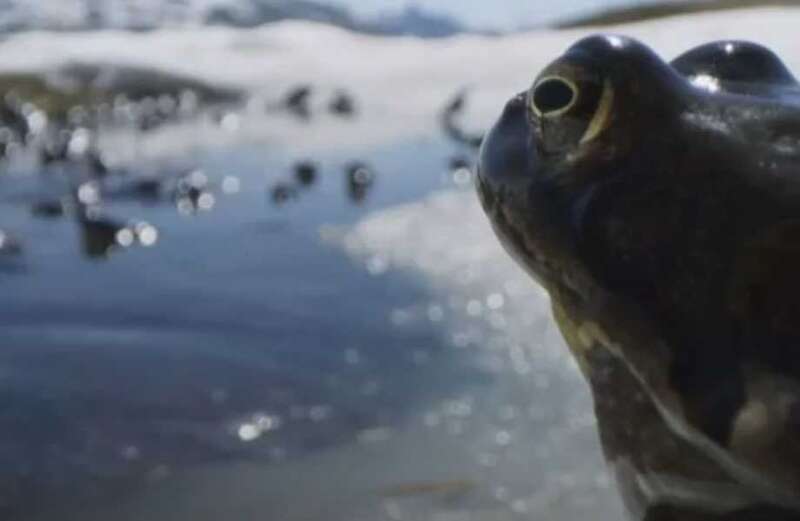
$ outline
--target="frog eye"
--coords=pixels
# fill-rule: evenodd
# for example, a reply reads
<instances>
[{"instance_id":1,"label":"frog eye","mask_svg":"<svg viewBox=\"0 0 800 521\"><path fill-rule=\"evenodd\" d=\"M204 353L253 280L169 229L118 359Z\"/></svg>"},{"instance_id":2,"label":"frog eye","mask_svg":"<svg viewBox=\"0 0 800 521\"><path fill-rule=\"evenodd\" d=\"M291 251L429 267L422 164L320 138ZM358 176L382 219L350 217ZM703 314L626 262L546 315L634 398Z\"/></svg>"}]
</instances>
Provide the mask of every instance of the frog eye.
<instances>
[{"instance_id":1,"label":"frog eye","mask_svg":"<svg viewBox=\"0 0 800 521\"><path fill-rule=\"evenodd\" d=\"M610 122L614 100L614 89L609 79L599 80L574 75L545 75L538 79L528 93L529 106L540 132L539 138L541 147L547 152L556 153L570 150L593 140L607 128Z\"/></svg>"},{"instance_id":2,"label":"frog eye","mask_svg":"<svg viewBox=\"0 0 800 521\"><path fill-rule=\"evenodd\" d=\"M550 76L540 79L534 86L532 92L531 107L535 114L541 117L556 117L568 111L574 104L578 96L578 89L574 83L565 78Z\"/></svg>"}]
</instances>

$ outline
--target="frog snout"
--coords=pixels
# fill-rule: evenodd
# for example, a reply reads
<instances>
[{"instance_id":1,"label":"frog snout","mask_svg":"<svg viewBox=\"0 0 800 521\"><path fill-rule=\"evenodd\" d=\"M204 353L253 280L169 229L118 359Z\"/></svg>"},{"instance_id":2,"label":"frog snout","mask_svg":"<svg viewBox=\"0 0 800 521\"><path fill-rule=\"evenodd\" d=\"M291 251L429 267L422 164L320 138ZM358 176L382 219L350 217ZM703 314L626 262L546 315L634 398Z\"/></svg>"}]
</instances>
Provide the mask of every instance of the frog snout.
<instances>
[{"instance_id":1,"label":"frog snout","mask_svg":"<svg viewBox=\"0 0 800 521\"><path fill-rule=\"evenodd\" d=\"M478 164L478 182L481 189L496 192L511 190L517 192L535 179L535 170L537 162L537 154L533 138L533 129L528 116L526 94L520 94L508 102L500 118L487 135L483 143ZM557 98L565 93L551 92L544 92L542 101L554 105L564 101Z\"/></svg>"}]
</instances>

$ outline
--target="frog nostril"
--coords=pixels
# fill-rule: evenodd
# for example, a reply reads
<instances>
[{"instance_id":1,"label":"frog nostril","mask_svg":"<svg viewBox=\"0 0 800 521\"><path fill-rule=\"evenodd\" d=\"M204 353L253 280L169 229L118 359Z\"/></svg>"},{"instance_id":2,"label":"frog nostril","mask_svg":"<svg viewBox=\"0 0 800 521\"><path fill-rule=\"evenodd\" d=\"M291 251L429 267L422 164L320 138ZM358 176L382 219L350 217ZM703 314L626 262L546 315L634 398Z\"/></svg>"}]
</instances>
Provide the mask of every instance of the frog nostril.
<instances>
[{"instance_id":1,"label":"frog nostril","mask_svg":"<svg viewBox=\"0 0 800 521\"><path fill-rule=\"evenodd\" d=\"M574 103L576 96L575 87L569 82L563 79L555 77L550 77L539 81L533 88L532 99L532 108L539 114L545 116L552 116L560 114L567 110Z\"/></svg>"}]
</instances>

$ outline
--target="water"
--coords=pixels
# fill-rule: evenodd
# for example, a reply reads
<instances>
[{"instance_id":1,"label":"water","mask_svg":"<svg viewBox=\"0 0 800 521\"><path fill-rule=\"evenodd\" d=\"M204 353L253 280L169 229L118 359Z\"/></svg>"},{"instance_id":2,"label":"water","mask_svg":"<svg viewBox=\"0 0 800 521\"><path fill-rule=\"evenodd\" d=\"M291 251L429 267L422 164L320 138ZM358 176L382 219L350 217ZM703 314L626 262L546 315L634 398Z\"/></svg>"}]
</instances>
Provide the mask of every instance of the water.
<instances>
[{"instance_id":1,"label":"water","mask_svg":"<svg viewBox=\"0 0 800 521\"><path fill-rule=\"evenodd\" d=\"M69 198L69 186L88 179L79 166L34 167L21 159L0 176L0 229L19 240L21 253L0 256L0 339L0 513L7 520L196 519L376 520L453 518L524 519L542 512L567 519L591 509L618 509L598 455L592 421L586 421L589 399L559 346L543 352L532 375L528 350L554 344L555 333L547 323L540 291L530 284L505 280L510 264L479 255L492 266L479 266L465 248L499 252L474 204L469 170L449 170L453 158L470 161L471 155L432 132L370 144L350 143L321 149L270 141L254 143L251 135L191 122L168 128L152 139L176 153L151 157L142 139L122 130L101 143L108 151L127 147L127 156L101 184L103 226L87 225L68 206L65 216L42 215L41 208ZM287 127L287 133L346 131L348 123L303 123L281 117L263 124ZM160 197L132 196L136 182L163 179ZM298 161L311 161L316 170L301 182L295 171ZM533 304L533 323L518 313ZM444 189L431 203L419 202ZM531 343L520 351L517 337ZM437 272L432 283L425 270Z\"/></svg>"},{"instance_id":2,"label":"water","mask_svg":"<svg viewBox=\"0 0 800 521\"><path fill-rule=\"evenodd\" d=\"M524 279L506 280L512 265L463 251L495 245L474 205L469 170L449 171L451 159L471 156L432 134L378 145L342 146L316 153L281 143L254 145L243 139L157 161L136 157L104 183L103 214L108 222L154 229L146 245L117 246L99 256L96 234L73 216L45 217L33 213L31 207L67 194L65 179L83 179L77 167L13 168L0 179L0 224L21 241L22 253L5 257L0 265L0 336L4 343L0 355L0 512L8 520L193 519L439 519L524 519L545 513L567 519L590 510L618 509L599 460L586 392L547 322L543 294ZM157 175L167 188L198 177L208 199L196 208L166 192L161 198L131 197L128 186ZM306 186L296 180L294 165L310 158L318 169ZM355 186L349 180L354 160L369 169L368 184ZM175 130L184 142L198 138L191 129ZM292 195L274 200L276 186ZM418 202L444 189L431 203ZM423 274L434 269L433 283Z\"/></svg>"},{"instance_id":3,"label":"water","mask_svg":"<svg viewBox=\"0 0 800 521\"><path fill-rule=\"evenodd\" d=\"M43 218L32 215L30 206L58 195L55 171L13 172L0 179L0 224L23 243L23 254L5 259L0 268L0 305L2 433L0 437L0 501L6 518L23 519L40 508L66 501L78 513L83 501L102 501L179 470L222 461L254 461L267 466L358 439L358 434L396 426L422 401L475 376L467 369L445 364L446 334L429 321L396 327L402 309L427 298L425 287L405 273L373 274L382 267L356 265L341 249L320 240L321 225L348 226L372 210L416 198L444 182L449 149L438 140L420 139L366 151L357 158L368 162L376 177L362 200L353 200L344 169L353 156L333 154L314 158L320 166L316 181L283 205L273 204L269 190L275 183L293 181L291 150L242 144L211 149L191 159L208 179L214 207L186 216L169 197L159 201L139 201L109 192L102 212L118 222L145 221L158 231L155 245L115 249L106 257L87 256L82 227L73 217ZM166 165L161 175L177 175L182 167ZM131 170L118 185L141 175Z\"/></svg>"}]
</instances>

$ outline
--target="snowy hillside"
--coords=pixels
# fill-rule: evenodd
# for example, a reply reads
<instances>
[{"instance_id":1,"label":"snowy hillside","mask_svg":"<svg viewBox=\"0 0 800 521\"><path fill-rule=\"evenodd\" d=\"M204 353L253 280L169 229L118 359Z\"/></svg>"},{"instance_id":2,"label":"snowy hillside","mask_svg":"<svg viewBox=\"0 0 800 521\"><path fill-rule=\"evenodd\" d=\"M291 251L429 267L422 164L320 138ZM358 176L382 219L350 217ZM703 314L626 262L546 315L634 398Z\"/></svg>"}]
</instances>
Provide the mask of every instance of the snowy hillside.
<instances>
[{"instance_id":1,"label":"snowy hillside","mask_svg":"<svg viewBox=\"0 0 800 521\"><path fill-rule=\"evenodd\" d=\"M343 87L354 94L362 106L361 116L348 133L301 132L305 145L329 146L331 141L370 142L390 136L437 132L436 115L450 96L465 86L470 88L469 124L475 128L486 128L510 96L528 87L538 71L588 30L539 31L500 37L465 35L440 40L390 39L355 33L316 23L289 21L247 30L216 27L189 27L168 31L133 33L108 30L89 33L21 33L8 37L0 48L0 71L45 70L71 62L114 63L155 67L169 72L198 77L213 83L243 87L255 95L273 99L299 83L310 83L319 93ZM667 59L708 40L728 38L755 40L773 49L794 71L800 71L800 58L796 44L796 29L800 21L800 11L767 8L675 18L607 29L641 39Z\"/></svg>"},{"instance_id":2,"label":"snowy hillside","mask_svg":"<svg viewBox=\"0 0 800 521\"><path fill-rule=\"evenodd\" d=\"M449 18L432 14L418 8L410 8L401 13L383 16L376 20L358 20L345 9L307 0L0 0L0 32L42 29L65 30L116 29L144 30L162 27L194 25L218 25L240 27L254 27L283 20L309 20L367 33L396 35L407 34L428 37L446 36L463 31L461 26Z\"/></svg>"}]
</instances>

